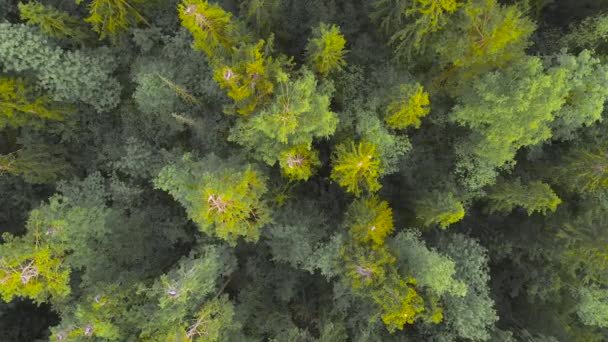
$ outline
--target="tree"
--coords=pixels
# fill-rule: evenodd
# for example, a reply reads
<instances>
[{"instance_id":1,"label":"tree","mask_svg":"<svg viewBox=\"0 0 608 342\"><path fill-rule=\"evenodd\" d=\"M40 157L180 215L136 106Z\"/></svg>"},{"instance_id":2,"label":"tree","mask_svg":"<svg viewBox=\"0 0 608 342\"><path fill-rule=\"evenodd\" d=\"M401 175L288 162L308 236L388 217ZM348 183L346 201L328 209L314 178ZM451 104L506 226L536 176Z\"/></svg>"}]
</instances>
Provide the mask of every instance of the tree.
<instances>
[{"instance_id":1,"label":"tree","mask_svg":"<svg viewBox=\"0 0 608 342\"><path fill-rule=\"evenodd\" d=\"M43 145L41 146L33 146L10 153L6 155L0 155L0 176L4 173L8 173L21 176L29 183L50 183L65 175L68 168L65 161L59 156L57 152Z\"/></svg>"},{"instance_id":2,"label":"tree","mask_svg":"<svg viewBox=\"0 0 608 342\"><path fill-rule=\"evenodd\" d=\"M419 128L421 124L420 118L426 116L430 111L429 104L430 106L429 95L423 89L421 85L417 84L408 86L402 85L399 90L399 94L391 101L386 110L386 116L385 120L388 126L394 129L404 129L410 126L414 126L415 128Z\"/></svg>"},{"instance_id":3,"label":"tree","mask_svg":"<svg viewBox=\"0 0 608 342\"><path fill-rule=\"evenodd\" d=\"M178 5L179 15L182 25L189 30L193 34L195 42L194 47L203 51L211 58L228 53L237 43L236 28L231 21L231 14L225 11L216 4L210 4L205 0L185 0Z\"/></svg>"},{"instance_id":4,"label":"tree","mask_svg":"<svg viewBox=\"0 0 608 342\"><path fill-rule=\"evenodd\" d=\"M583 288L578 292L581 299L577 308L577 313L579 317L584 324L602 327L608 327L608 317L607 313L608 305L608 295L605 290L593 288Z\"/></svg>"},{"instance_id":5,"label":"tree","mask_svg":"<svg viewBox=\"0 0 608 342\"><path fill-rule=\"evenodd\" d=\"M89 17L84 20L92 25L94 31L99 34L100 39L110 38L114 39L120 34L126 31L135 24L140 23L148 24L146 20L140 13L138 6L144 0L91 0L88 6L89 12ZM83 0L76 0L79 5Z\"/></svg>"},{"instance_id":6,"label":"tree","mask_svg":"<svg viewBox=\"0 0 608 342\"><path fill-rule=\"evenodd\" d=\"M451 119L462 125L469 127L472 131L469 142L462 148L474 159L478 159L489 168L499 168L512 161L519 148L537 144L547 140L551 137L550 123L555 119L555 114L562 106L568 90L566 72L558 70L545 74L540 60L530 57L503 71L487 73L474 82L466 90L451 114ZM486 182L493 182L492 178Z\"/></svg>"},{"instance_id":7,"label":"tree","mask_svg":"<svg viewBox=\"0 0 608 342\"><path fill-rule=\"evenodd\" d=\"M531 182L526 184L522 184L520 178L510 182L500 182L489 190L488 198L490 201L490 210L493 212L509 212L518 206L523 207L529 215L537 212L543 215L549 210L554 212L559 204L561 203L561 199L555 194L549 185L539 181Z\"/></svg>"},{"instance_id":8,"label":"tree","mask_svg":"<svg viewBox=\"0 0 608 342\"><path fill-rule=\"evenodd\" d=\"M40 119L63 121L65 109L53 108L56 107L48 97L34 97L32 87L27 85L22 79L16 79L0 77L0 108L2 116L0 118L0 127L10 126L17 127L25 125L40 125Z\"/></svg>"},{"instance_id":9,"label":"tree","mask_svg":"<svg viewBox=\"0 0 608 342\"><path fill-rule=\"evenodd\" d=\"M529 44L528 39L536 27L531 20L525 17L521 9L515 5L507 6L501 5L495 0L473 0L466 3L459 12L461 17L456 22L455 26L443 31L439 43L433 46L443 62L451 68L450 73L458 69L463 70L465 79L482 71L496 67L502 67L510 61L522 58L525 54L525 50Z\"/></svg>"},{"instance_id":10,"label":"tree","mask_svg":"<svg viewBox=\"0 0 608 342\"><path fill-rule=\"evenodd\" d=\"M554 168L553 177L559 181L572 191L577 192L585 193L598 191L608 187L608 173L606 169L608 155L605 151L605 148L600 145L592 148L577 148L570 151L563 157L559 166Z\"/></svg>"},{"instance_id":11,"label":"tree","mask_svg":"<svg viewBox=\"0 0 608 342\"><path fill-rule=\"evenodd\" d=\"M429 35L442 30L447 23L450 17L464 4L458 0L417 0L409 2L408 1L396 0L398 12L395 14L390 14L386 13L389 9L390 2L385 0L377 0L373 2L377 12L372 12L372 18L380 22L381 26L390 36L389 43L395 47L395 53L400 57L411 57L412 52L416 52L424 49ZM403 19L390 18L397 15L411 19L411 23L403 26Z\"/></svg>"},{"instance_id":12,"label":"tree","mask_svg":"<svg viewBox=\"0 0 608 342\"><path fill-rule=\"evenodd\" d=\"M440 228L445 229L451 224L458 222L464 217L465 213L463 205L451 192L445 193L437 191L432 192L416 202L416 216L426 228L435 224L439 225Z\"/></svg>"},{"instance_id":13,"label":"tree","mask_svg":"<svg viewBox=\"0 0 608 342\"><path fill-rule=\"evenodd\" d=\"M320 162L318 156L318 152L315 150L311 150L305 145L301 145L293 148L289 149L281 154L279 161L282 173L291 180L300 180L307 181L314 173L316 168L320 166Z\"/></svg>"},{"instance_id":14,"label":"tree","mask_svg":"<svg viewBox=\"0 0 608 342\"><path fill-rule=\"evenodd\" d=\"M450 259L442 255L435 250L427 248L416 233L412 231L402 231L391 239L391 250L393 250L398 265L404 270L408 270L416 280L418 286L426 287L436 295L440 297L446 295L450 295L456 297L464 297L467 292L467 287L465 283L456 279L456 264Z\"/></svg>"},{"instance_id":15,"label":"tree","mask_svg":"<svg viewBox=\"0 0 608 342\"><path fill-rule=\"evenodd\" d=\"M314 29L306 47L308 63L313 70L322 76L326 76L331 72L341 70L346 63L344 59L346 41L336 25L329 26L326 24L322 23Z\"/></svg>"},{"instance_id":16,"label":"tree","mask_svg":"<svg viewBox=\"0 0 608 342\"><path fill-rule=\"evenodd\" d=\"M338 121L336 114L329 110L330 99L333 89L322 85L318 86L314 75L308 71L303 71L301 76L294 80L284 79L278 85L278 89L271 103L251 119L240 121L233 129L229 139L243 145L250 150L255 158L262 160L270 165L274 165L284 151L293 148L299 147L311 150L313 138L325 138L331 136L335 131Z\"/></svg>"},{"instance_id":17,"label":"tree","mask_svg":"<svg viewBox=\"0 0 608 342\"><path fill-rule=\"evenodd\" d=\"M37 85L43 89L48 90L54 101L63 101L71 103L81 102L92 105L97 111L103 112L115 108L120 101L120 96L121 87L117 80L111 75L116 67L115 58L103 49L97 50L93 53L83 50L76 50L70 51L59 48L35 29L24 25L0 23L0 61L5 72L31 73L37 81Z\"/></svg>"},{"instance_id":18,"label":"tree","mask_svg":"<svg viewBox=\"0 0 608 342\"><path fill-rule=\"evenodd\" d=\"M189 216L199 227L205 233L216 236L227 241L230 245L235 245L239 237L244 237L248 241L257 241L262 227L269 222L269 210L262 199L267 190L265 183L266 179L260 172L250 165L235 167L232 162L223 162L212 155L203 162L193 160L189 155L185 155L182 160L164 167L154 181L156 187L168 192L186 208ZM205 167L206 163L211 163L212 168Z\"/></svg>"},{"instance_id":19,"label":"tree","mask_svg":"<svg viewBox=\"0 0 608 342\"><path fill-rule=\"evenodd\" d=\"M333 167L331 177L333 180L337 181L339 185L346 188L346 191L358 196L365 190L373 193L381 188L378 178L382 172L380 165L379 157L375 145L363 141L356 144L353 140L337 146L333 157Z\"/></svg>"},{"instance_id":20,"label":"tree","mask_svg":"<svg viewBox=\"0 0 608 342\"><path fill-rule=\"evenodd\" d=\"M274 79L285 80L285 75L280 68L280 64L271 58L266 56L262 49L265 47L265 41L261 40L256 44L245 44L234 50L231 59L217 61L217 65L214 69L214 78L218 83L222 89L227 89L227 95L235 102L233 107L227 109L227 113L235 112L242 115L248 115L269 101L274 91L275 86Z\"/></svg>"},{"instance_id":21,"label":"tree","mask_svg":"<svg viewBox=\"0 0 608 342\"><path fill-rule=\"evenodd\" d=\"M25 21L28 25L34 26L38 26L42 32L53 38L72 40L81 43L90 37L86 30L82 26L80 19L72 16L69 13L61 11L52 6L43 4L35 1L34 2L22 3L18 4L21 19Z\"/></svg>"},{"instance_id":22,"label":"tree","mask_svg":"<svg viewBox=\"0 0 608 342\"><path fill-rule=\"evenodd\" d=\"M394 228L393 223L392 211L387 201L380 201L376 196L358 199L351 204L346 214L346 224L350 229L354 239L358 242L363 244L370 243L374 246L380 248L384 243L386 237L391 234Z\"/></svg>"}]
</instances>

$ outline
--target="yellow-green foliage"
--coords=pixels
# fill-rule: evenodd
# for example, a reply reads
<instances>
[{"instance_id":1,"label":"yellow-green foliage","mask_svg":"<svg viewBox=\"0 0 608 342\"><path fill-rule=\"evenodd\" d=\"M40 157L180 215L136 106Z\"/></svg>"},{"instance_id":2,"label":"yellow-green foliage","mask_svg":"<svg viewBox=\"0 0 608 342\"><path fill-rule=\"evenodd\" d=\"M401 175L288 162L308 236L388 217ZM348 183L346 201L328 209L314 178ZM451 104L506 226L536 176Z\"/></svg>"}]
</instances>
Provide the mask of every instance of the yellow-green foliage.
<instances>
[{"instance_id":1,"label":"yellow-green foliage","mask_svg":"<svg viewBox=\"0 0 608 342\"><path fill-rule=\"evenodd\" d=\"M318 166L320 166L320 162L318 156L318 152L315 150L310 150L306 145L302 145L289 149L282 153L279 162L283 174L291 180L308 180L313 174Z\"/></svg>"},{"instance_id":2,"label":"yellow-green foliage","mask_svg":"<svg viewBox=\"0 0 608 342\"><path fill-rule=\"evenodd\" d=\"M384 285L380 290L373 293L374 300L382 309L381 318L389 332L393 332L397 330L402 330L406 324L413 324L418 317L418 314L424 311L424 304L423 300L418 294L412 286L416 284L415 279L411 278L406 280L402 279L396 279Z\"/></svg>"},{"instance_id":3,"label":"yellow-green foliage","mask_svg":"<svg viewBox=\"0 0 608 342\"><path fill-rule=\"evenodd\" d=\"M377 197L372 196L370 197L357 200L351 205L347 215L349 224L353 237L359 242L364 244L370 242L373 244L373 248L378 248L383 245L386 237L393 231L394 227L393 223L392 210L387 201L379 201Z\"/></svg>"},{"instance_id":4,"label":"yellow-green foliage","mask_svg":"<svg viewBox=\"0 0 608 342\"><path fill-rule=\"evenodd\" d=\"M231 14L225 11L216 4L211 4L205 0L184 0L178 7L179 17L183 26L189 30L194 36L194 47L203 51L211 58L216 57L221 49L230 50L235 44L235 29L234 25L231 21Z\"/></svg>"},{"instance_id":5,"label":"yellow-green foliage","mask_svg":"<svg viewBox=\"0 0 608 342\"><path fill-rule=\"evenodd\" d=\"M553 176L567 186L569 190L576 192L593 192L608 188L608 149L602 146L591 149L575 149L566 155L562 164L554 168L552 174Z\"/></svg>"},{"instance_id":6,"label":"yellow-green foliage","mask_svg":"<svg viewBox=\"0 0 608 342\"><path fill-rule=\"evenodd\" d=\"M561 199L555 194L549 185L539 181L532 182L527 184L522 184L519 179L511 182L500 182L489 191L488 197L490 200L490 211L509 212L515 207L520 206L526 209L528 216L535 212L545 215L547 210L554 212L559 204L561 203Z\"/></svg>"},{"instance_id":7,"label":"yellow-green foliage","mask_svg":"<svg viewBox=\"0 0 608 342\"><path fill-rule=\"evenodd\" d=\"M35 2L21 3L18 4L21 19L26 22L26 24L39 27L41 31L51 37L61 39L72 39L79 42L83 41L90 36L82 26L80 19L72 16L49 5L44 5L41 3L34 1Z\"/></svg>"},{"instance_id":8,"label":"yellow-green foliage","mask_svg":"<svg viewBox=\"0 0 608 342\"><path fill-rule=\"evenodd\" d=\"M247 241L257 241L260 233L258 229L269 221L267 208L260 198L266 191L265 179L257 172L251 169L240 172L229 170L206 175L203 182L198 212L194 218L195 222L201 222L203 227L214 227L214 234L232 244L236 244L236 240L240 237L244 237Z\"/></svg>"},{"instance_id":9,"label":"yellow-green foliage","mask_svg":"<svg viewBox=\"0 0 608 342\"><path fill-rule=\"evenodd\" d=\"M386 111L387 117L385 119L389 127L396 129L404 129L410 126L414 126L415 128L419 128L421 124L420 118L426 116L430 111L430 102L428 93L424 91L423 87L419 84L407 86L402 84L398 97L389 104Z\"/></svg>"},{"instance_id":10,"label":"yellow-green foliage","mask_svg":"<svg viewBox=\"0 0 608 342\"><path fill-rule=\"evenodd\" d=\"M442 29L447 21L447 16L457 11L463 4L457 0L414 0L411 8L407 9L405 13L407 17L415 18L415 22L405 31L412 35L413 45L416 48L420 46L425 36ZM399 32L393 39L400 37Z\"/></svg>"},{"instance_id":11,"label":"yellow-green foliage","mask_svg":"<svg viewBox=\"0 0 608 342\"><path fill-rule=\"evenodd\" d=\"M528 39L536 27L531 20L526 17L518 6L502 6L495 0L477 0L467 2L463 9L464 16L461 20L460 28L450 32L445 36L444 43L436 46L443 60L458 68L463 68L469 73L478 73L482 66L499 67L511 60L523 55L528 44Z\"/></svg>"},{"instance_id":12,"label":"yellow-green foliage","mask_svg":"<svg viewBox=\"0 0 608 342\"><path fill-rule=\"evenodd\" d=\"M147 24L146 19L141 15L137 6L145 0L92 0L88 6L89 12L89 17L84 20L91 24L94 31L98 33L101 39L109 38L113 38L126 31L133 25L142 22ZM77 4L83 0L76 0Z\"/></svg>"},{"instance_id":13,"label":"yellow-green foliage","mask_svg":"<svg viewBox=\"0 0 608 342\"><path fill-rule=\"evenodd\" d=\"M382 172L380 165L379 155L375 145L364 141L357 144L352 141L336 146L333 161L333 168L331 176L333 180L337 181L340 186L345 187L347 191L359 196L363 190L374 192L380 189L381 185L378 180Z\"/></svg>"},{"instance_id":14,"label":"yellow-green foliage","mask_svg":"<svg viewBox=\"0 0 608 342\"><path fill-rule=\"evenodd\" d=\"M26 297L40 303L47 301L48 297L64 298L69 294L70 290L68 285L69 281L69 271L62 267L61 259L47 247L29 246L24 246L25 242L17 239L13 240L9 238L9 241L3 245L2 254L0 261L0 293L4 301L9 302L15 297ZM28 249L19 254L18 249Z\"/></svg>"},{"instance_id":15,"label":"yellow-green foliage","mask_svg":"<svg viewBox=\"0 0 608 342\"><path fill-rule=\"evenodd\" d=\"M314 71L324 76L328 75L331 71L341 70L345 63L344 58L346 41L337 26L334 25L330 26L322 23L313 30L313 35L309 40L306 48L308 56L308 62Z\"/></svg>"},{"instance_id":16,"label":"yellow-green foliage","mask_svg":"<svg viewBox=\"0 0 608 342\"><path fill-rule=\"evenodd\" d=\"M51 107L51 100L47 97L34 97L29 89L23 80L3 77L0 77L0 128L7 126L17 127L29 124L40 124L39 119L62 120L64 114L60 111Z\"/></svg>"},{"instance_id":17,"label":"yellow-green foliage","mask_svg":"<svg viewBox=\"0 0 608 342\"><path fill-rule=\"evenodd\" d=\"M456 199L452 193L433 192L420 200L416 201L416 209L415 209L417 218L421 220L423 225L428 227L434 224L439 225L442 229L446 229L451 224L458 222L464 217L465 213L462 203Z\"/></svg>"},{"instance_id":18,"label":"yellow-green foliage","mask_svg":"<svg viewBox=\"0 0 608 342\"><path fill-rule=\"evenodd\" d=\"M271 80L280 70L270 57L266 59L262 51L266 42L261 40L255 45L244 45L235 51L232 62L228 64L223 63L214 69L214 78L223 89L227 89L229 97L235 101L235 111L240 114L245 115L252 113L258 106L268 101L274 90L274 86Z\"/></svg>"}]
</instances>

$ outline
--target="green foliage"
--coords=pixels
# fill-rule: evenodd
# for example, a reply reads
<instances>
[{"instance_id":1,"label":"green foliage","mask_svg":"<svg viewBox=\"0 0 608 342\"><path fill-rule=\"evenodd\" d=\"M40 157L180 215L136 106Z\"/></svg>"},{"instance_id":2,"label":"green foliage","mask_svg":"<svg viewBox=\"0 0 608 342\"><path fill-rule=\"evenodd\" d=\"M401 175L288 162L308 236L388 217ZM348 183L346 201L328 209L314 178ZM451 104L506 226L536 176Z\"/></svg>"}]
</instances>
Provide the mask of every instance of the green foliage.
<instances>
[{"instance_id":1,"label":"green foliage","mask_svg":"<svg viewBox=\"0 0 608 342\"><path fill-rule=\"evenodd\" d=\"M210 58L225 53L221 50L230 50L236 43L236 29L234 25L231 21L231 14L225 11L216 4L211 4L206 0L184 0L178 7L179 17L183 26L189 30L194 35L194 47L204 51Z\"/></svg>"},{"instance_id":2,"label":"green foliage","mask_svg":"<svg viewBox=\"0 0 608 342\"><path fill-rule=\"evenodd\" d=\"M291 180L301 180L306 181L314 174L315 170L320 164L317 151L313 150L309 150L307 146L301 145L290 149L282 153L281 153L279 161L282 173Z\"/></svg>"},{"instance_id":3,"label":"green foliage","mask_svg":"<svg viewBox=\"0 0 608 342\"><path fill-rule=\"evenodd\" d=\"M577 57L563 54L558 57L559 68L567 70L569 76L567 83L569 91L565 99L565 104L559 111L555 113L556 119L552 124L553 135L554 139L571 139L575 137L575 130L585 126L589 126L602 119L602 113L604 108L604 104L608 98L608 70L605 66L601 65L599 60L592 57L590 51L584 50Z\"/></svg>"},{"instance_id":4,"label":"green foliage","mask_svg":"<svg viewBox=\"0 0 608 342\"><path fill-rule=\"evenodd\" d=\"M56 109L51 100L47 97L33 97L32 87L27 85L22 79L16 79L0 77L0 112L3 116L0 116L0 127L10 126L17 127L31 124L40 125L40 119L55 120L62 121L64 115L61 109Z\"/></svg>"},{"instance_id":5,"label":"green foliage","mask_svg":"<svg viewBox=\"0 0 608 342\"><path fill-rule=\"evenodd\" d=\"M577 308L577 313L579 317L584 324L602 327L608 327L608 294L604 289L583 288L578 292L581 299Z\"/></svg>"},{"instance_id":6,"label":"green foliage","mask_svg":"<svg viewBox=\"0 0 608 342\"><path fill-rule=\"evenodd\" d=\"M395 256L399 265L403 268L409 271L416 280L417 285L427 288L438 296L449 295L455 297L464 297L467 292L467 285L461 281L455 279L456 269L455 263L451 260L432 249L428 249L416 234L410 231L406 232L402 231L391 240L391 250L395 251Z\"/></svg>"},{"instance_id":7,"label":"green foliage","mask_svg":"<svg viewBox=\"0 0 608 342\"><path fill-rule=\"evenodd\" d=\"M227 95L236 102L233 107L226 110L230 113L235 112L242 115L247 115L253 112L258 108L268 102L274 91L275 85L272 80L276 78L284 81L286 77L279 67L278 62L274 61L271 57L266 58L263 49L265 45L265 41L261 40L256 44L246 44L233 51L233 57L229 60L218 62L219 65L214 68L214 78L218 83L222 89L227 89ZM213 54L209 56L213 59Z\"/></svg>"},{"instance_id":8,"label":"green foliage","mask_svg":"<svg viewBox=\"0 0 608 342\"><path fill-rule=\"evenodd\" d=\"M562 201L553 191L549 185L539 181L531 182L526 184L522 184L520 178L510 182L500 182L489 190L488 198L490 201L490 210L493 212L509 212L516 207L523 207L529 215L537 212L543 215L549 210L553 212Z\"/></svg>"},{"instance_id":9,"label":"green foliage","mask_svg":"<svg viewBox=\"0 0 608 342\"><path fill-rule=\"evenodd\" d=\"M457 0L415 0L410 2L398 0L398 8L403 8L400 13L403 17L411 20L411 24L401 25L401 20L393 20L398 22L390 26L390 16L382 15L380 11L373 13L378 17L384 17L381 21L381 26L385 27L387 31L391 36L389 41L395 48L395 52L399 55L404 56L411 55L412 50L415 52L423 49L427 40L429 35L443 29L449 19L464 3ZM376 0L373 5L379 9L389 4L389 2L384 0ZM392 30L389 29L393 26Z\"/></svg>"},{"instance_id":10,"label":"green foliage","mask_svg":"<svg viewBox=\"0 0 608 342\"><path fill-rule=\"evenodd\" d=\"M507 6L501 5L495 0L474 0L466 2L460 11L461 16L454 27L444 30L439 43L434 46L442 61L453 68L464 70L465 78L478 73L484 69L504 66L507 62L524 57L524 51L529 44L528 39L536 27L531 20L525 17L521 9L515 5Z\"/></svg>"},{"instance_id":11,"label":"green foliage","mask_svg":"<svg viewBox=\"0 0 608 342\"><path fill-rule=\"evenodd\" d=\"M350 141L337 146L335 152L333 159L333 167L331 177L334 180L347 191L359 196L364 190L372 193L382 188L377 178L382 174L378 153L375 145L364 141L357 144L353 141Z\"/></svg>"},{"instance_id":12,"label":"green foliage","mask_svg":"<svg viewBox=\"0 0 608 342\"><path fill-rule=\"evenodd\" d=\"M562 107L568 89L566 85L567 80L566 73L559 69L547 74L544 73L541 61L535 58L528 58L502 72L492 72L486 74L471 84L466 90L451 115L454 121L471 129L470 142L467 142L467 153L476 159L480 159L491 168L499 168L512 161L518 149L525 146L534 145L547 140L552 136L549 125L554 119L555 112Z\"/></svg>"},{"instance_id":13,"label":"green foliage","mask_svg":"<svg viewBox=\"0 0 608 342\"><path fill-rule=\"evenodd\" d=\"M346 41L344 37L340 32L339 28L335 25L329 26L323 23L313 29L312 36L309 40L306 47L308 63L313 70L323 76L327 76L331 72L341 70L346 63L344 59Z\"/></svg>"},{"instance_id":14,"label":"green foliage","mask_svg":"<svg viewBox=\"0 0 608 342\"><path fill-rule=\"evenodd\" d=\"M590 16L575 25L571 25L569 33L561 37L559 41L560 45L576 51L585 49L596 50L594 51L605 53L606 49L605 43L608 38L608 15L601 13L596 15Z\"/></svg>"},{"instance_id":15,"label":"green foliage","mask_svg":"<svg viewBox=\"0 0 608 342\"><path fill-rule=\"evenodd\" d=\"M75 102L80 101L91 105L97 110L102 112L113 108L119 103L120 86L115 78L110 75L115 67L115 59L102 49L93 54L89 52L76 50L72 51L63 50L50 42L42 35L34 29L23 25L0 23L0 61L3 71L33 73L39 86L49 91L55 101Z\"/></svg>"},{"instance_id":16,"label":"green foliage","mask_svg":"<svg viewBox=\"0 0 608 342\"><path fill-rule=\"evenodd\" d=\"M21 19L25 21L28 25L39 27L41 31L51 37L59 39L65 39L72 40L76 42L83 42L90 36L82 26L81 20L55 8L53 6L47 5L34 1L35 2L21 3L18 4Z\"/></svg>"},{"instance_id":17,"label":"green foliage","mask_svg":"<svg viewBox=\"0 0 608 342\"><path fill-rule=\"evenodd\" d=\"M233 129L230 140L235 141L244 146L251 151L254 157L272 165L280 159L285 150L298 147L310 150L314 138L323 138L331 136L334 132L338 123L337 115L329 110L330 98L333 88L322 85L318 86L313 74L305 70L300 78L293 80L285 79L278 84L278 90L271 104L250 119L240 121Z\"/></svg>"},{"instance_id":18,"label":"green foliage","mask_svg":"<svg viewBox=\"0 0 608 342\"><path fill-rule=\"evenodd\" d=\"M84 20L91 25L94 31L98 33L100 39L110 38L114 39L120 34L126 32L129 28L138 23L147 23L146 19L141 15L138 6L145 0L93 0L88 4L89 16ZM81 3L84 0L76 0L77 3Z\"/></svg>"},{"instance_id":19,"label":"green foliage","mask_svg":"<svg viewBox=\"0 0 608 342\"><path fill-rule=\"evenodd\" d=\"M421 220L422 224L426 227L437 224L440 228L445 229L451 224L455 223L463 219L465 212L463 205L451 192L445 193L434 191L417 201L415 209L417 218Z\"/></svg>"},{"instance_id":20,"label":"green foliage","mask_svg":"<svg viewBox=\"0 0 608 342\"><path fill-rule=\"evenodd\" d=\"M238 238L243 237L248 241L257 241L260 234L260 228L269 222L269 210L261 198L266 192L265 177L251 166L235 167L212 156L202 162L194 161L189 155L185 155L181 161L168 165L162 169L155 181L155 187L168 192L186 208L189 216L199 227L204 232L210 235L214 235L225 240L232 245L236 244ZM208 163L217 165L210 165L206 167Z\"/></svg>"},{"instance_id":21,"label":"green foliage","mask_svg":"<svg viewBox=\"0 0 608 342\"><path fill-rule=\"evenodd\" d=\"M401 86L397 97L391 101L386 110L386 121L388 126L395 129L404 129L410 126L414 126L416 128L420 128L421 123L420 118L426 116L430 111L429 105L430 105L429 95L424 91L422 86L418 84L411 86Z\"/></svg>"},{"instance_id":22,"label":"green foliage","mask_svg":"<svg viewBox=\"0 0 608 342\"><path fill-rule=\"evenodd\" d=\"M49 183L55 181L66 173L67 167L65 162L56 152L43 145L39 146L31 146L6 155L0 155L0 176L4 173L9 173L15 175L21 176L29 183Z\"/></svg>"},{"instance_id":23,"label":"green foliage","mask_svg":"<svg viewBox=\"0 0 608 342\"><path fill-rule=\"evenodd\" d=\"M589 192L593 192L604 189L608 186L608 170L606 170L607 155L604 147L599 146L592 149L581 148L575 149L566 154L563 158L559 168L555 168L553 176L561 181L571 191L584 193Z\"/></svg>"},{"instance_id":24,"label":"green foliage","mask_svg":"<svg viewBox=\"0 0 608 342\"><path fill-rule=\"evenodd\" d=\"M372 243L374 248L380 248L384 243L385 238L390 235L394 228L393 223L392 211L387 201L379 201L377 197L362 198L357 200L351 204L346 214L346 224L350 229L354 239L360 244Z\"/></svg>"}]
</instances>

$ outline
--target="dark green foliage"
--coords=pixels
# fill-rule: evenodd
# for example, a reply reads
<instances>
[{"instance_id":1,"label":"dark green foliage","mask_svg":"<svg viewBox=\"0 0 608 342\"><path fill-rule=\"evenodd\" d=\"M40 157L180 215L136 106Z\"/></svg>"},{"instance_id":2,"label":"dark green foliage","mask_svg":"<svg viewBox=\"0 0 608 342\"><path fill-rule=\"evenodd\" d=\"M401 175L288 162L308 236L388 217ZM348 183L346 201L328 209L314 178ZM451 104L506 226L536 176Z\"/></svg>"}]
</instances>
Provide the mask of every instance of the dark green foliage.
<instances>
[{"instance_id":1,"label":"dark green foliage","mask_svg":"<svg viewBox=\"0 0 608 342\"><path fill-rule=\"evenodd\" d=\"M342 342L395 341L600 342L608 340L608 153L605 104L608 97L608 0L152 0L0 1L0 341L244 341Z\"/></svg>"}]
</instances>

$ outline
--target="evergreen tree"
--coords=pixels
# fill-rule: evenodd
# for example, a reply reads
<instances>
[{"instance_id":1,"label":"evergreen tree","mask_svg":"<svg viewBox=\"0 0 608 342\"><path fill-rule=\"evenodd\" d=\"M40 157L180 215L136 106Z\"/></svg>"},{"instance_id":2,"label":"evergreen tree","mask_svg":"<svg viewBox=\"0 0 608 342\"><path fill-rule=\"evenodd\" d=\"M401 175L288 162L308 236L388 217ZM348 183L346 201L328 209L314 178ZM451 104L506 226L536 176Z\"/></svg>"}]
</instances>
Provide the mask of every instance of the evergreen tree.
<instances>
[{"instance_id":1,"label":"evergreen tree","mask_svg":"<svg viewBox=\"0 0 608 342\"><path fill-rule=\"evenodd\" d=\"M312 36L309 40L306 48L308 57L308 63L314 71L323 76L327 76L330 72L340 70L346 63L344 59L346 41L337 26L331 26L321 23L319 26L313 29Z\"/></svg>"},{"instance_id":2,"label":"evergreen tree","mask_svg":"<svg viewBox=\"0 0 608 342\"><path fill-rule=\"evenodd\" d=\"M76 42L83 42L90 36L82 26L80 19L72 16L51 6L49 6L33 1L35 2L21 3L18 4L21 18L29 25L38 26L42 32L53 38L73 40Z\"/></svg>"}]
</instances>

